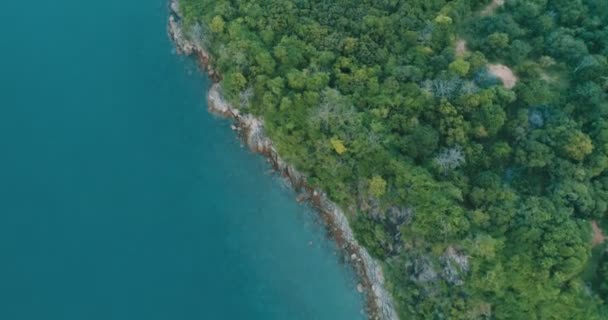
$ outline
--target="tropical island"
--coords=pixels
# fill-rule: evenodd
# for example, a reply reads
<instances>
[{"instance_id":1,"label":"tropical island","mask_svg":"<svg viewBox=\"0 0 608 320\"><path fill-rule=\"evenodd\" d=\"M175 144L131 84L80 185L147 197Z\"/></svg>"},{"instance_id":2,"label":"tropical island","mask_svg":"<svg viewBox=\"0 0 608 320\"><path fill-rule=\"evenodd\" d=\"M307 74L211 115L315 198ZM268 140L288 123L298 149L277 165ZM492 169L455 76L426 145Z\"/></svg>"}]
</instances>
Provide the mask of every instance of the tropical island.
<instances>
[{"instance_id":1,"label":"tropical island","mask_svg":"<svg viewBox=\"0 0 608 320\"><path fill-rule=\"evenodd\" d=\"M281 158L302 174L307 186L321 191L343 210L358 242L379 262L399 319L606 319L608 315L608 255L603 233L608 223L608 3L603 0L432 0L428 1L282 0L179 0L180 24L187 40L209 53L206 60L221 88L222 98L241 112L263 119L263 129Z\"/></svg>"}]
</instances>

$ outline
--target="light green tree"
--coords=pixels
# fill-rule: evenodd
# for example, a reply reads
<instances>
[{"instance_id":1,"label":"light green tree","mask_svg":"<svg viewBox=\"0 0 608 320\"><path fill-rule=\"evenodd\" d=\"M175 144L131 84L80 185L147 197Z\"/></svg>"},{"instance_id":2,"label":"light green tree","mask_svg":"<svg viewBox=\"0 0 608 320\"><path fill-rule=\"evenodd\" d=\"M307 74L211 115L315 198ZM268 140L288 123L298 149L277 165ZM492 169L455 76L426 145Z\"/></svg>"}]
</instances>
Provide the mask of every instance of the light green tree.
<instances>
[{"instance_id":1,"label":"light green tree","mask_svg":"<svg viewBox=\"0 0 608 320\"><path fill-rule=\"evenodd\" d=\"M221 16L216 16L211 20L210 27L211 31L215 33L219 33L223 32L225 24L225 22Z\"/></svg>"},{"instance_id":2,"label":"light green tree","mask_svg":"<svg viewBox=\"0 0 608 320\"><path fill-rule=\"evenodd\" d=\"M377 198L378 198L384 195L386 191L387 186L387 182L380 176L376 175L375 174L370 181L369 186L369 191L371 195Z\"/></svg>"},{"instance_id":3,"label":"light green tree","mask_svg":"<svg viewBox=\"0 0 608 320\"><path fill-rule=\"evenodd\" d=\"M457 59L449 65L449 70L454 73L460 76L464 76L468 74L470 68L470 64L462 59Z\"/></svg>"}]
</instances>

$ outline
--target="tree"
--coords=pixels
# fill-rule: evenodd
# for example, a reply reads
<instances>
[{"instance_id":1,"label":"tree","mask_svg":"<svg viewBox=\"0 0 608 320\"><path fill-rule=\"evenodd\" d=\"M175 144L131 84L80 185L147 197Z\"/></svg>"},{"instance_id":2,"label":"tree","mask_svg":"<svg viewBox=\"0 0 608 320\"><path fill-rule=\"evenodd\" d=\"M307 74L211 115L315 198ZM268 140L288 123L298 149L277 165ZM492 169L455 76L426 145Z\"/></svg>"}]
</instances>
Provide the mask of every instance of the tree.
<instances>
[{"instance_id":1,"label":"tree","mask_svg":"<svg viewBox=\"0 0 608 320\"><path fill-rule=\"evenodd\" d=\"M295 37L289 36L284 36L280 41L278 45L274 47L273 51L275 56L284 66L288 66L296 68L303 66L306 61L307 51L307 45L303 42Z\"/></svg>"},{"instance_id":2,"label":"tree","mask_svg":"<svg viewBox=\"0 0 608 320\"><path fill-rule=\"evenodd\" d=\"M369 193L376 198L379 198L385 194L387 186L387 182L380 176L376 175L371 178L371 179L369 183Z\"/></svg>"},{"instance_id":3,"label":"tree","mask_svg":"<svg viewBox=\"0 0 608 320\"><path fill-rule=\"evenodd\" d=\"M451 17L441 14L434 19L434 22L440 25L451 25L453 21Z\"/></svg>"},{"instance_id":4,"label":"tree","mask_svg":"<svg viewBox=\"0 0 608 320\"><path fill-rule=\"evenodd\" d=\"M341 155L347 152L347 148L346 148L341 140L336 138L332 138L330 141L331 144L335 151L340 155Z\"/></svg>"},{"instance_id":5,"label":"tree","mask_svg":"<svg viewBox=\"0 0 608 320\"><path fill-rule=\"evenodd\" d=\"M424 125L420 125L413 128L411 135L408 136L408 139L404 139L404 143L403 150L406 155L419 160L428 157L434 153L438 147L439 135L436 130L429 126Z\"/></svg>"},{"instance_id":6,"label":"tree","mask_svg":"<svg viewBox=\"0 0 608 320\"><path fill-rule=\"evenodd\" d=\"M459 76L466 76L469 71L470 67L469 63L461 59L457 59L449 65L449 70Z\"/></svg>"},{"instance_id":7,"label":"tree","mask_svg":"<svg viewBox=\"0 0 608 320\"><path fill-rule=\"evenodd\" d=\"M459 146L452 147L454 148L445 149L435 158L435 162L444 174L461 166L466 163L465 156L461 147Z\"/></svg>"},{"instance_id":8,"label":"tree","mask_svg":"<svg viewBox=\"0 0 608 320\"><path fill-rule=\"evenodd\" d=\"M499 52L499 51L508 47L509 45L509 38L508 34L500 32L495 32L488 36L487 40L488 44L495 52Z\"/></svg>"},{"instance_id":9,"label":"tree","mask_svg":"<svg viewBox=\"0 0 608 320\"><path fill-rule=\"evenodd\" d=\"M238 72L227 74L224 80L224 87L230 95L236 95L246 88L247 80L242 73Z\"/></svg>"},{"instance_id":10,"label":"tree","mask_svg":"<svg viewBox=\"0 0 608 320\"><path fill-rule=\"evenodd\" d=\"M521 164L527 166L531 168L541 168L547 166L552 160L554 156L552 151L550 147L538 141L534 140L528 140L516 150L516 160Z\"/></svg>"},{"instance_id":11,"label":"tree","mask_svg":"<svg viewBox=\"0 0 608 320\"><path fill-rule=\"evenodd\" d=\"M306 77L305 73L295 69L287 73L287 78L288 86L295 91L300 91L306 88Z\"/></svg>"},{"instance_id":12,"label":"tree","mask_svg":"<svg viewBox=\"0 0 608 320\"><path fill-rule=\"evenodd\" d=\"M528 43L518 39L512 42L510 47L509 54L511 61L513 61L517 65L522 63L527 57L532 50L532 48Z\"/></svg>"},{"instance_id":13,"label":"tree","mask_svg":"<svg viewBox=\"0 0 608 320\"><path fill-rule=\"evenodd\" d=\"M572 159L577 161L581 161L588 155L593 151L593 145L591 139L585 134L580 131L571 131L568 136L564 145L563 146L563 150L566 156Z\"/></svg>"},{"instance_id":14,"label":"tree","mask_svg":"<svg viewBox=\"0 0 608 320\"><path fill-rule=\"evenodd\" d=\"M212 20L210 24L210 28L212 32L217 33L222 33L224 29L225 23L222 17L220 16L215 16Z\"/></svg>"},{"instance_id":15,"label":"tree","mask_svg":"<svg viewBox=\"0 0 608 320\"><path fill-rule=\"evenodd\" d=\"M495 136L503 126L506 121L507 115L499 105L487 104L482 106L474 113L473 118L483 129L486 134L480 137Z\"/></svg>"},{"instance_id":16,"label":"tree","mask_svg":"<svg viewBox=\"0 0 608 320\"><path fill-rule=\"evenodd\" d=\"M266 51L260 51L255 57L256 64L256 68L258 69L260 74L271 75L273 75L275 69L276 63L270 54Z\"/></svg>"},{"instance_id":17,"label":"tree","mask_svg":"<svg viewBox=\"0 0 608 320\"><path fill-rule=\"evenodd\" d=\"M357 128L354 126L349 126L355 124L357 120L357 115L348 98L343 96L340 92L334 89L326 88L321 94L319 106L311 110L310 120L313 125L323 131L329 134L335 134L341 129L346 130L348 126L350 131Z\"/></svg>"}]
</instances>

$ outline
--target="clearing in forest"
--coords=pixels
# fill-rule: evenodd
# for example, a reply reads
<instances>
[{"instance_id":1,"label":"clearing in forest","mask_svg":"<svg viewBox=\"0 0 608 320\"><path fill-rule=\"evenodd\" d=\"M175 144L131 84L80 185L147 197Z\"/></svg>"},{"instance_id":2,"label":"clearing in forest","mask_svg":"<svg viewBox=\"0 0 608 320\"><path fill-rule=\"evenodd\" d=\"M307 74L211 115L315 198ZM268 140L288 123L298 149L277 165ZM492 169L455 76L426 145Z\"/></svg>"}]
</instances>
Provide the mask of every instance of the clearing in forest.
<instances>
[{"instance_id":1,"label":"clearing in forest","mask_svg":"<svg viewBox=\"0 0 608 320\"><path fill-rule=\"evenodd\" d=\"M462 39L458 39L455 46L455 52L457 57L462 57L468 53L467 43L466 40Z\"/></svg>"},{"instance_id":2,"label":"clearing in forest","mask_svg":"<svg viewBox=\"0 0 608 320\"><path fill-rule=\"evenodd\" d=\"M593 234L592 245L595 246L601 244L606 240L606 236L603 233L603 232L594 219L591 223Z\"/></svg>"},{"instance_id":3,"label":"clearing in forest","mask_svg":"<svg viewBox=\"0 0 608 320\"><path fill-rule=\"evenodd\" d=\"M505 88L509 89L513 88L516 84L518 80L512 70L506 66L501 64L488 64L488 71L497 77L502 81Z\"/></svg>"},{"instance_id":4,"label":"clearing in forest","mask_svg":"<svg viewBox=\"0 0 608 320\"><path fill-rule=\"evenodd\" d=\"M483 16L487 16L493 14L497 8L505 4L505 0L493 0L488 6L481 11L481 15Z\"/></svg>"}]
</instances>

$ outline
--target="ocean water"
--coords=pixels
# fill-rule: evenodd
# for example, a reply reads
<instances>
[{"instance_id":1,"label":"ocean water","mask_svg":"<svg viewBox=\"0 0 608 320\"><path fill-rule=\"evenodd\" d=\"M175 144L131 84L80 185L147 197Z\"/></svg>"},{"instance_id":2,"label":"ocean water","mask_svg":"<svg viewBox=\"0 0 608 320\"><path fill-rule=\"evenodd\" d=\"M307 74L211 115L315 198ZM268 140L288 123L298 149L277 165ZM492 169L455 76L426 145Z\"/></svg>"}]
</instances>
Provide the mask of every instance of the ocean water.
<instances>
[{"instance_id":1,"label":"ocean water","mask_svg":"<svg viewBox=\"0 0 608 320\"><path fill-rule=\"evenodd\" d=\"M210 81L198 72L193 62L174 54L166 33L166 0L110 0L98 1L64 0L33 0L29 1L5 1L0 12L0 174L0 319L6 320L307 319L362 319L363 298L356 291L353 270L338 261L340 256L311 211L295 202L293 193L271 172L264 159L244 149L229 128L229 121L214 118L207 112L205 94Z\"/></svg>"}]
</instances>

